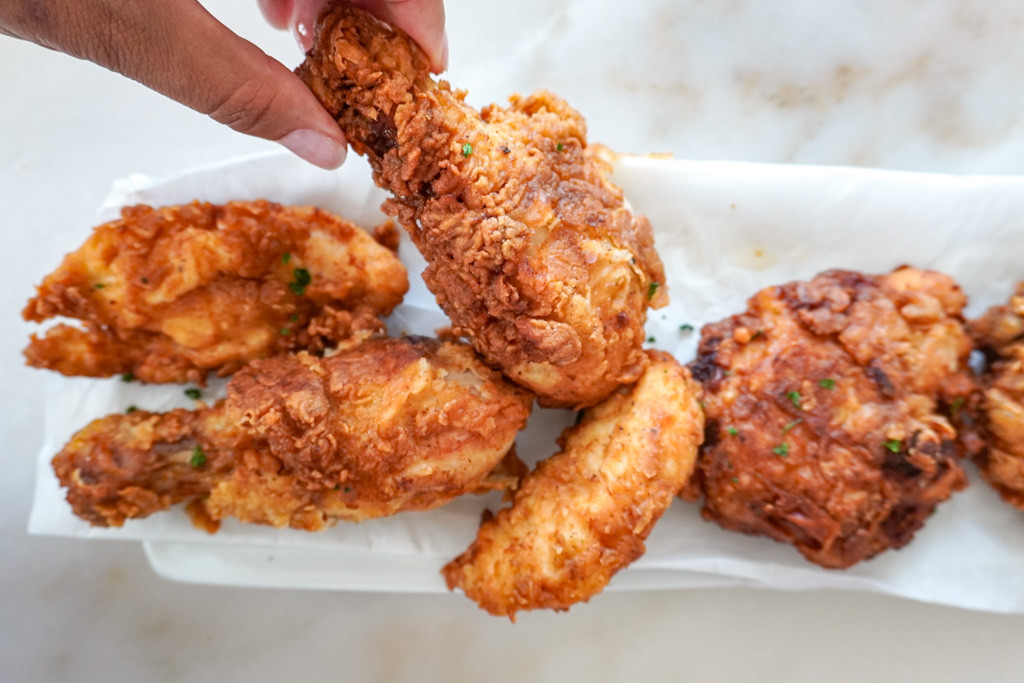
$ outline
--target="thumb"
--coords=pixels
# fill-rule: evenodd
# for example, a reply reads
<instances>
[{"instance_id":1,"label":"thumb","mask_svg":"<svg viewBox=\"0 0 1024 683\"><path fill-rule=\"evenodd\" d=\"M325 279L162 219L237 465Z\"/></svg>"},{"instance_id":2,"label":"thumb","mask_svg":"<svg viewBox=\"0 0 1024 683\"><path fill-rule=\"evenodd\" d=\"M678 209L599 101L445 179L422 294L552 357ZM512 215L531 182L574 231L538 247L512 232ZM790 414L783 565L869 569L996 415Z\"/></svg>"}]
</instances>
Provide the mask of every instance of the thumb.
<instances>
[{"instance_id":1,"label":"thumb","mask_svg":"<svg viewBox=\"0 0 1024 683\"><path fill-rule=\"evenodd\" d=\"M278 142L316 166L335 169L345 158L345 139L339 127L308 89L290 70L229 30L194 0L167 2L135 2L123 0L83 0L71 3L54 0L35 0L35 11L0 17L3 31L102 65L131 78L242 133Z\"/></svg>"}]
</instances>

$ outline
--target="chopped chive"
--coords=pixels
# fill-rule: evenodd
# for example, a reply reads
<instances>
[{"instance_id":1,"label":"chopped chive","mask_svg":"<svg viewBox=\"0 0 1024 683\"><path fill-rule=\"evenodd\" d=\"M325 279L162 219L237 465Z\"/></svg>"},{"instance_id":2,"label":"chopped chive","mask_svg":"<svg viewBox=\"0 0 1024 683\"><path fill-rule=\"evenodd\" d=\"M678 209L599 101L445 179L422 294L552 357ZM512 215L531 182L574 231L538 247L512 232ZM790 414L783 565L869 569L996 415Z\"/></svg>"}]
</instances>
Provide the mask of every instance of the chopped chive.
<instances>
[{"instance_id":1,"label":"chopped chive","mask_svg":"<svg viewBox=\"0 0 1024 683\"><path fill-rule=\"evenodd\" d=\"M279 334L282 336L286 336L290 334L291 333L291 329L286 327L279 329Z\"/></svg>"},{"instance_id":2,"label":"chopped chive","mask_svg":"<svg viewBox=\"0 0 1024 683\"><path fill-rule=\"evenodd\" d=\"M292 256L291 252L284 252L281 257L281 262L284 264L288 264L290 261Z\"/></svg>"},{"instance_id":3,"label":"chopped chive","mask_svg":"<svg viewBox=\"0 0 1024 683\"><path fill-rule=\"evenodd\" d=\"M950 407L950 417L955 420L959 412L963 407L965 403L965 399L962 397L957 397L952 403Z\"/></svg>"},{"instance_id":4,"label":"chopped chive","mask_svg":"<svg viewBox=\"0 0 1024 683\"><path fill-rule=\"evenodd\" d=\"M835 387L836 381L830 378L824 378L818 381L818 385L823 388L827 390L831 390Z\"/></svg>"},{"instance_id":5,"label":"chopped chive","mask_svg":"<svg viewBox=\"0 0 1024 683\"><path fill-rule=\"evenodd\" d=\"M193 400L197 400L201 398L201 393L199 389L193 388L189 388L184 390L185 396Z\"/></svg>"},{"instance_id":6,"label":"chopped chive","mask_svg":"<svg viewBox=\"0 0 1024 683\"><path fill-rule=\"evenodd\" d=\"M289 283L289 287L293 293L299 296L303 295L307 286L311 283L311 274L306 268L295 268L293 272L294 278L295 278L293 282Z\"/></svg>"},{"instance_id":7,"label":"chopped chive","mask_svg":"<svg viewBox=\"0 0 1024 683\"><path fill-rule=\"evenodd\" d=\"M203 449L199 444L193 450L190 460L191 467L196 468L202 467L206 463L207 457Z\"/></svg>"},{"instance_id":8,"label":"chopped chive","mask_svg":"<svg viewBox=\"0 0 1024 683\"><path fill-rule=\"evenodd\" d=\"M293 322L298 322L300 318L299 314L295 313L292 313L288 318L289 321L295 323Z\"/></svg>"},{"instance_id":9,"label":"chopped chive","mask_svg":"<svg viewBox=\"0 0 1024 683\"><path fill-rule=\"evenodd\" d=\"M791 430L797 425L803 421L802 417L801 419L797 419L790 422L782 428L782 433L784 434Z\"/></svg>"},{"instance_id":10,"label":"chopped chive","mask_svg":"<svg viewBox=\"0 0 1024 683\"><path fill-rule=\"evenodd\" d=\"M734 475L731 479L732 482L735 483L739 483L739 478L735 476Z\"/></svg>"},{"instance_id":11,"label":"chopped chive","mask_svg":"<svg viewBox=\"0 0 1024 683\"><path fill-rule=\"evenodd\" d=\"M94 286L95 289L103 289L106 285L103 283L95 283Z\"/></svg>"},{"instance_id":12,"label":"chopped chive","mask_svg":"<svg viewBox=\"0 0 1024 683\"><path fill-rule=\"evenodd\" d=\"M660 285L660 283L656 282L650 282L648 289L648 294L647 292L648 299L652 299L655 295L656 292Z\"/></svg>"},{"instance_id":13,"label":"chopped chive","mask_svg":"<svg viewBox=\"0 0 1024 683\"><path fill-rule=\"evenodd\" d=\"M679 326L679 332L691 332L694 330L694 326L688 323L684 323Z\"/></svg>"},{"instance_id":14,"label":"chopped chive","mask_svg":"<svg viewBox=\"0 0 1024 683\"><path fill-rule=\"evenodd\" d=\"M899 453L902 449L902 444L901 440L897 439L888 439L884 444L885 448L894 453Z\"/></svg>"},{"instance_id":15,"label":"chopped chive","mask_svg":"<svg viewBox=\"0 0 1024 683\"><path fill-rule=\"evenodd\" d=\"M473 152L473 146L467 142L462 147L462 155L465 157L469 157Z\"/></svg>"},{"instance_id":16,"label":"chopped chive","mask_svg":"<svg viewBox=\"0 0 1024 683\"><path fill-rule=\"evenodd\" d=\"M137 406L133 405L129 405L125 410L125 414L130 414L134 412L138 409Z\"/></svg>"},{"instance_id":17,"label":"chopped chive","mask_svg":"<svg viewBox=\"0 0 1024 683\"><path fill-rule=\"evenodd\" d=\"M123 373L120 378L122 382L132 382L136 379L135 375L131 372Z\"/></svg>"},{"instance_id":18,"label":"chopped chive","mask_svg":"<svg viewBox=\"0 0 1024 683\"><path fill-rule=\"evenodd\" d=\"M792 403L797 409L801 409L801 403L802 399L801 395L799 391L790 391L785 394Z\"/></svg>"},{"instance_id":19,"label":"chopped chive","mask_svg":"<svg viewBox=\"0 0 1024 683\"><path fill-rule=\"evenodd\" d=\"M786 457L789 452L789 447L788 442L782 442L781 444L772 448L772 451L776 454L782 457Z\"/></svg>"},{"instance_id":20,"label":"chopped chive","mask_svg":"<svg viewBox=\"0 0 1024 683\"><path fill-rule=\"evenodd\" d=\"M734 436L738 435L739 433L738 429L734 427L730 426L726 430L729 435Z\"/></svg>"},{"instance_id":21,"label":"chopped chive","mask_svg":"<svg viewBox=\"0 0 1024 683\"><path fill-rule=\"evenodd\" d=\"M646 341L649 343L654 343L656 342L656 338L653 336L649 336Z\"/></svg>"},{"instance_id":22,"label":"chopped chive","mask_svg":"<svg viewBox=\"0 0 1024 683\"><path fill-rule=\"evenodd\" d=\"M756 339L759 337L764 336L764 330L760 329L757 329L750 338L752 340Z\"/></svg>"},{"instance_id":23,"label":"chopped chive","mask_svg":"<svg viewBox=\"0 0 1024 683\"><path fill-rule=\"evenodd\" d=\"M559 142L556 146L556 150L560 152L564 150L565 147L564 147L563 143Z\"/></svg>"}]
</instances>

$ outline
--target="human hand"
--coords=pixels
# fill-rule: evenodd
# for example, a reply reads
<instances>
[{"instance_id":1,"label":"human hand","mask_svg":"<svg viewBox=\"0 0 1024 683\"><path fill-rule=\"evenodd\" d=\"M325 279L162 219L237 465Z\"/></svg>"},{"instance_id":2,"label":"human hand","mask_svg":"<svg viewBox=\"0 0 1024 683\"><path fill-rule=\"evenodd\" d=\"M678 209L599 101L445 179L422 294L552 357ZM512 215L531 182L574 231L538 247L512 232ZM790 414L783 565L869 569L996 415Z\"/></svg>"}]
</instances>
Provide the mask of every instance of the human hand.
<instances>
[{"instance_id":1,"label":"human hand","mask_svg":"<svg viewBox=\"0 0 1024 683\"><path fill-rule=\"evenodd\" d=\"M335 122L306 87L290 70L220 23L195 0L176 0L172 2L142 2L138 0L5 0L0 3L0 32L96 63L139 82L242 133L276 141L310 163L325 168L337 168L346 158L346 140ZM412 22L421 22L409 34L435 47L427 52L439 69L443 61L443 13L442 0L364 0L361 4L405 29ZM261 7L276 26L291 23L308 31L316 12L325 0L261 0Z\"/></svg>"}]
</instances>

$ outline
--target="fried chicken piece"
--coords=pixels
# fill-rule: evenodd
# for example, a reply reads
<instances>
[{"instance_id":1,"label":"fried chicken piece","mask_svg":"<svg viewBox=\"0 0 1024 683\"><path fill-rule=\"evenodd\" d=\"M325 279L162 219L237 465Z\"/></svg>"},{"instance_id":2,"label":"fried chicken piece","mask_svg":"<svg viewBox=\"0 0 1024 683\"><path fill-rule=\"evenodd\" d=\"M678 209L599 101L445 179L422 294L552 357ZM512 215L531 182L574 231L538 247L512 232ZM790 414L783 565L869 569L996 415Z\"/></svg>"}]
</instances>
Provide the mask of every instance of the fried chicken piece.
<instances>
[{"instance_id":1,"label":"fried chicken piece","mask_svg":"<svg viewBox=\"0 0 1024 683\"><path fill-rule=\"evenodd\" d=\"M982 422L988 437L987 447L980 452L976 460L983 477L995 488L1006 502L1024 510L1024 281L1017 287L1008 304L992 307L978 319L969 323L969 330L990 361L983 376Z\"/></svg>"},{"instance_id":2,"label":"fried chicken piece","mask_svg":"<svg viewBox=\"0 0 1024 683\"><path fill-rule=\"evenodd\" d=\"M407 271L395 255L357 227L314 207L284 207L265 200L218 205L196 202L186 205L157 208L141 205L123 209L121 219L97 227L82 247L66 256L60 267L45 279L23 312L24 319L39 322L58 316L80 319L83 327L58 324L41 337L34 335L25 353L29 365L56 370L66 375L107 376L129 373L146 382L202 382L210 371L226 376L250 360L300 349L317 352L362 330L383 329L379 316L388 315L408 291Z\"/></svg>"},{"instance_id":3,"label":"fried chicken piece","mask_svg":"<svg viewBox=\"0 0 1024 683\"><path fill-rule=\"evenodd\" d=\"M178 409L162 414L140 411L98 419L79 432L52 461L75 514L97 526L121 526L125 519L142 517L186 501L196 524L215 531L219 520L231 516L246 522L317 531L339 520L353 521L436 507L463 493L505 487L515 482L498 469L497 476L488 476L510 452L516 434L525 424L534 398L485 366L468 345L413 337L402 339L371 339L324 359L303 352L253 362L231 378L224 401L192 411Z\"/></svg>"},{"instance_id":4,"label":"fried chicken piece","mask_svg":"<svg viewBox=\"0 0 1024 683\"><path fill-rule=\"evenodd\" d=\"M376 183L395 195L382 208L398 218L428 262L423 278L452 322L454 333L467 337L478 351L513 380L535 392L544 406L581 407L595 404L620 385L638 380L647 362L642 350L646 309L668 303L664 275L648 219L629 213L620 190L608 181L607 151L587 144L584 119L559 98L546 92L511 99L511 107L488 106L479 113L464 102L465 94L430 79L426 57L407 36L348 4L333 4L320 15L313 48L297 72L341 126L354 150L370 159Z\"/></svg>"},{"instance_id":5,"label":"fried chicken piece","mask_svg":"<svg viewBox=\"0 0 1024 683\"><path fill-rule=\"evenodd\" d=\"M965 296L953 280L944 274L904 267L880 277L833 269L810 280L764 289L749 300L747 312L703 327L697 358L689 367L705 387L707 435L688 497L704 494L703 516L725 528L793 544L808 560L827 568L846 568L890 548L904 547L938 504L967 484L958 460L965 446L949 418L952 406L961 406L977 390L967 365L972 346L961 322Z\"/></svg>"},{"instance_id":6,"label":"fried chicken piece","mask_svg":"<svg viewBox=\"0 0 1024 683\"><path fill-rule=\"evenodd\" d=\"M635 386L620 388L602 403L583 412L579 423L565 430L559 441L561 452L540 463L516 491L513 504L483 522L471 547L442 570L449 589L460 588L490 614L515 617L516 611L543 608L563 610L602 591L614 574L644 554L644 540L691 474L703 435L704 417L699 404L699 386L669 354L651 351L649 368Z\"/></svg>"}]
</instances>

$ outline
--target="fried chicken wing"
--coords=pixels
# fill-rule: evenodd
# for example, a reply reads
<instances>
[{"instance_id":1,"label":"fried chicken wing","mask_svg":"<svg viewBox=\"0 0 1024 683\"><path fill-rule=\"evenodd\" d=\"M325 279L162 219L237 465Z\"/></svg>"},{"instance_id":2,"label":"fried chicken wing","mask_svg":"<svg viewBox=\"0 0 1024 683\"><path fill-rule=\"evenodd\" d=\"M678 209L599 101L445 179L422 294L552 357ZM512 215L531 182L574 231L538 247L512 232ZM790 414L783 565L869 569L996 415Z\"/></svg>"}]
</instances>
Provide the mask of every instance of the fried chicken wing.
<instances>
[{"instance_id":1,"label":"fried chicken wing","mask_svg":"<svg viewBox=\"0 0 1024 683\"><path fill-rule=\"evenodd\" d=\"M339 520L356 521L442 505L459 494L509 486L515 482L500 469L529 413L534 398L484 365L468 345L420 338L390 339L376 338L323 359L303 352L253 362L230 379L225 400L194 411L176 410L163 414L140 411L98 419L79 432L52 461L75 514L97 526L116 526L185 501L197 524L214 531L220 519L232 516L246 522L317 531Z\"/></svg>"},{"instance_id":2,"label":"fried chicken wing","mask_svg":"<svg viewBox=\"0 0 1024 683\"><path fill-rule=\"evenodd\" d=\"M477 538L466 552L442 569L449 590L457 587L491 614L513 617L517 611L540 608L565 609L600 592L615 573L643 555L645 538L690 476L703 435L704 418L699 403L699 386L669 354L650 351L650 364L637 385L620 388L602 403L583 412L578 424L567 429L560 439L561 452L542 462L523 481L512 504L481 524Z\"/></svg>"},{"instance_id":3,"label":"fried chicken wing","mask_svg":"<svg viewBox=\"0 0 1024 683\"><path fill-rule=\"evenodd\" d=\"M1024 511L1024 283L1019 283L1008 304L992 307L978 319L970 323L969 328L978 345L986 354L990 361L983 377L982 421L988 437L986 448L981 451L976 459L983 476L999 493L1004 500Z\"/></svg>"},{"instance_id":4,"label":"fried chicken wing","mask_svg":"<svg viewBox=\"0 0 1024 683\"><path fill-rule=\"evenodd\" d=\"M490 106L479 112L464 103L464 94L429 78L427 58L407 36L348 4L333 4L320 15L313 48L297 72L339 123L355 151L368 157L378 185L394 194L383 209L398 218L428 262L423 278L452 322L454 333L467 337L478 351L513 380L535 392L544 406L581 407L595 404L620 385L638 379L646 362L642 349L646 308L668 303L663 268L655 250L650 222L626 209L621 191L609 182L605 150L587 144L584 119L560 99L547 92L512 98L510 108Z\"/></svg>"},{"instance_id":5,"label":"fried chicken wing","mask_svg":"<svg viewBox=\"0 0 1024 683\"><path fill-rule=\"evenodd\" d=\"M959 287L947 275L905 267L883 276L869 276L847 271L828 271L808 281L764 289L751 298L746 312L703 328L697 357L690 367L704 386L708 433L688 495L705 494L703 516L726 528L793 544L808 560L828 568L843 568L909 542L936 506L967 483L958 461L964 446L948 416L977 390L966 365L972 346L962 324L961 312L966 300Z\"/></svg>"},{"instance_id":6,"label":"fried chicken wing","mask_svg":"<svg viewBox=\"0 0 1024 683\"><path fill-rule=\"evenodd\" d=\"M67 256L57 271L46 277L22 313L26 320L40 322L60 316L83 320L81 328L59 323L41 337L34 335L25 352L29 365L57 370L66 375L107 376L129 373L146 382L202 382L209 371L228 375L249 360L300 349L319 351L359 331L383 328L378 316L390 314L409 288L405 269L395 255L357 227L314 207L284 207L264 200L216 205L200 203L159 208L136 206L123 209L121 219L97 227L82 247Z\"/></svg>"}]
</instances>

